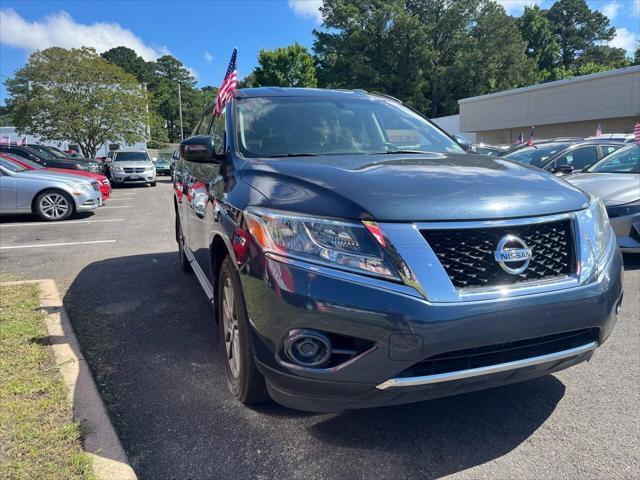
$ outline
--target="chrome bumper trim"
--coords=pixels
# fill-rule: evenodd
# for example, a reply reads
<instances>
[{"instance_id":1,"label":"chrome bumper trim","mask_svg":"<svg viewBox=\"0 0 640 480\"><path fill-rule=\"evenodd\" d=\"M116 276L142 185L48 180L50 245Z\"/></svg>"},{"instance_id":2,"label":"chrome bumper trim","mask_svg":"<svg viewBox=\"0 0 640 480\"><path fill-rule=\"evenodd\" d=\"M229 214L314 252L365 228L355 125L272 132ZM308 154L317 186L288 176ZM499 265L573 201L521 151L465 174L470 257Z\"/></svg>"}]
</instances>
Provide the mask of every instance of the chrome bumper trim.
<instances>
[{"instance_id":1,"label":"chrome bumper trim","mask_svg":"<svg viewBox=\"0 0 640 480\"><path fill-rule=\"evenodd\" d=\"M416 386L457 380L502 372L561 360L582 355L592 351L597 347L597 342L590 342L590 343L570 349L520 360L482 367L440 374L416 377L398 378L389 379L376 387L377 389L384 390L391 388Z\"/></svg>"}]
</instances>

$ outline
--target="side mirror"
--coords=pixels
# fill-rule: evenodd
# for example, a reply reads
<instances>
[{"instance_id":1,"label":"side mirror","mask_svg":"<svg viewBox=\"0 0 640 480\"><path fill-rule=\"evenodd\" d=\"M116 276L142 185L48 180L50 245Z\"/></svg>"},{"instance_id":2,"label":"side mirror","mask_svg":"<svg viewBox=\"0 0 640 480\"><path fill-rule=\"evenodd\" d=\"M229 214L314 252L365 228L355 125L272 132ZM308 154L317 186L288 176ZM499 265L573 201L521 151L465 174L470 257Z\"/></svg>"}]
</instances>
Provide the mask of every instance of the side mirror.
<instances>
[{"instance_id":1,"label":"side mirror","mask_svg":"<svg viewBox=\"0 0 640 480\"><path fill-rule=\"evenodd\" d=\"M552 169L552 173L557 174L563 175L567 175L573 173L574 169L571 165L562 165Z\"/></svg>"},{"instance_id":2,"label":"side mirror","mask_svg":"<svg viewBox=\"0 0 640 480\"><path fill-rule=\"evenodd\" d=\"M199 135L187 139L181 142L180 147L181 156L187 161L202 163L221 163L221 156L215 153L213 137L206 135Z\"/></svg>"}]
</instances>

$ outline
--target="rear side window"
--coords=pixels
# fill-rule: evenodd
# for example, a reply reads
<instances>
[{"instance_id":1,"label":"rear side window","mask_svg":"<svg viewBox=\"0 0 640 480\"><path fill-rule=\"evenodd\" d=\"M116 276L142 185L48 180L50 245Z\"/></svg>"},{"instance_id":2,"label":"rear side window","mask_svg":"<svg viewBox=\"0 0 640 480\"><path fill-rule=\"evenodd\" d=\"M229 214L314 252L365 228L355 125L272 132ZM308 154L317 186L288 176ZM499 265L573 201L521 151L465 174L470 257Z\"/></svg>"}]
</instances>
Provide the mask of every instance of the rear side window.
<instances>
[{"instance_id":1,"label":"rear side window","mask_svg":"<svg viewBox=\"0 0 640 480\"><path fill-rule=\"evenodd\" d=\"M616 146L607 145L605 146L601 146L602 151L602 155L603 157L612 153L616 151L624 145Z\"/></svg>"}]
</instances>

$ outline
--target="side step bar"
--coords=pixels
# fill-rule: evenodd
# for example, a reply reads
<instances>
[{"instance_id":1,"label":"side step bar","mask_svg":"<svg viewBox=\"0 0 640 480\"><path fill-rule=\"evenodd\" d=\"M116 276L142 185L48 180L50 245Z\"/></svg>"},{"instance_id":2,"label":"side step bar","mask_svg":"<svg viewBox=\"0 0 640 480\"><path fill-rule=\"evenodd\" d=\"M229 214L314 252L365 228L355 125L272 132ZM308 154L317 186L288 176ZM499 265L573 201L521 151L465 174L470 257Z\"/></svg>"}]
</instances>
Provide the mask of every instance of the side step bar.
<instances>
[{"instance_id":1,"label":"side step bar","mask_svg":"<svg viewBox=\"0 0 640 480\"><path fill-rule=\"evenodd\" d=\"M570 349L520 360L482 367L438 374L417 377L395 378L387 380L376 387L377 389L384 390L392 388L418 386L457 380L502 372L516 369L523 368L583 355L593 351L597 346L597 342L590 342L590 343Z\"/></svg>"}]
</instances>

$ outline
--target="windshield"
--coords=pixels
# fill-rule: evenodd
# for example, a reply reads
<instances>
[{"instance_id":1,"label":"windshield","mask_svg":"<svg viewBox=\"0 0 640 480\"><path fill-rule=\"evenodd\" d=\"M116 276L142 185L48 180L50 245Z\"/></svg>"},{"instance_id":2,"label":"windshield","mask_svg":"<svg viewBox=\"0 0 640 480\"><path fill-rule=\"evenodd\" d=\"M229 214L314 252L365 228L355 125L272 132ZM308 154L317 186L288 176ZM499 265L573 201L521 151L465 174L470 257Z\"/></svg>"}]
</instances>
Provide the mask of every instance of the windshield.
<instances>
[{"instance_id":1,"label":"windshield","mask_svg":"<svg viewBox=\"0 0 640 480\"><path fill-rule=\"evenodd\" d=\"M284 97L241 99L236 101L238 144L240 152L247 158L315 155L366 154L378 154L409 150L413 152L446 152L465 153L462 148L422 117L394 101L374 99Z\"/></svg>"},{"instance_id":2,"label":"windshield","mask_svg":"<svg viewBox=\"0 0 640 480\"><path fill-rule=\"evenodd\" d=\"M54 159L57 157L56 156L52 154L49 150L42 146L38 145L29 145L30 148L40 153L43 158L48 159Z\"/></svg>"},{"instance_id":3,"label":"windshield","mask_svg":"<svg viewBox=\"0 0 640 480\"><path fill-rule=\"evenodd\" d=\"M63 152L58 149L54 147L45 147L48 151L50 153L54 156L58 158L69 158Z\"/></svg>"},{"instance_id":4,"label":"windshield","mask_svg":"<svg viewBox=\"0 0 640 480\"><path fill-rule=\"evenodd\" d=\"M22 166L7 159L0 157L0 166L1 166L12 172L21 172L27 170L26 168Z\"/></svg>"},{"instance_id":5,"label":"windshield","mask_svg":"<svg viewBox=\"0 0 640 480\"><path fill-rule=\"evenodd\" d=\"M146 152L118 152L115 157L115 162L130 161L146 161L144 162L150 161L148 156Z\"/></svg>"},{"instance_id":6,"label":"windshield","mask_svg":"<svg viewBox=\"0 0 640 480\"><path fill-rule=\"evenodd\" d=\"M542 165L550 156L569 147L571 144L551 144L553 145L539 146L532 146L524 147L508 154L504 155L505 158L538 167Z\"/></svg>"},{"instance_id":7,"label":"windshield","mask_svg":"<svg viewBox=\"0 0 640 480\"><path fill-rule=\"evenodd\" d=\"M606 157L589 169L589 172L598 173L640 173L640 146L636 145L632 145L612 153Z\"/></svg>"}]
</instances>

